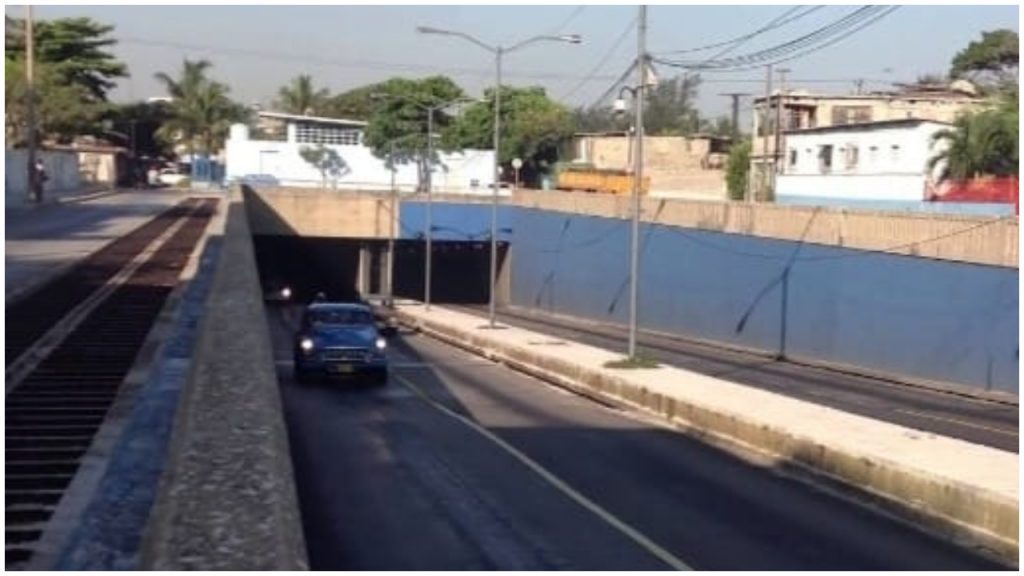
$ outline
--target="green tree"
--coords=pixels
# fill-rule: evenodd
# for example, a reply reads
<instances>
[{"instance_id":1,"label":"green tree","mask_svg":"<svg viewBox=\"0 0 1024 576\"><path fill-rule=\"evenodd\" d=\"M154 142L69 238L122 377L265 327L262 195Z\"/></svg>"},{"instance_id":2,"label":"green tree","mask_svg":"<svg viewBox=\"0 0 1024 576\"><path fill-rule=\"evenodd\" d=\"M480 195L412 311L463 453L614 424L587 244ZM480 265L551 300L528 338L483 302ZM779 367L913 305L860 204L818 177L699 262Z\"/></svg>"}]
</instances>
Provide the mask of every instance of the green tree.
<instances>
[{"instance_id":1,"label":"green tree","mask_svg":"<svg viewBox=\"0 0 1024 576\"><path fill-rule=\"evenodd\" d=\"M303 147L299 152L300 156L320 172L322 181L322 187L326 189L328 176L335 180L343 175L349 170L346 163L334 149L328 148L321 144L314 147Z\"/></svg>"},{"instance_id":2,"label":"green tree","mask_svg":"<svg viewBox=\"0 0 1024 576\"><path fill-rule=\"evenodd\" d=\"M619 115L614 112L611 107L582 107L578 108L573 111L573 126L575 132L601 132L624 131L628 122L623 115Z\"/></svg>"},{"instance_id":3,"label":"green tree","mask_svg":"<svg viewBox=\"0 0 1024 576\"><path fill-rule=\"evenodd\" d=\"M726 164L726 180L728 193L730 200L743 200L746 196L749 183L750 156L752 147L750 139L745 139L741 142L733 143Z\"/></svg>"},{"instance_id":4,"label":"green tree","mask_svg":"<svg viewBox=\"0 0 1024 576\"><path fill-rule=\"evenodd\" d=\"M387 159L389 164L415 162L417 166L420 185L425 186L429 167L437 161L436 150L433 158L428 158L428 107L441 105L465 96L462 89L446 76L434 76L417 80L396 78L376 85L376 91L366 95L374 107L364 136L366 144L371 147L376 156ZM436 110L434 114L434 135L444 133L452 121L452 117L443 110ZM447 142L435 142L435 148L451 149Z\"/></svg>"},{"instance_id":5,"label":"green tree","mask_svg":"<svg viewBox=\"0 0 1024 576\"><path fill-rule=\"evenodd\" d=\"M60 143L69 143L78 135L97 132L99 128L98 120L103 112L103 107L90 101L88 91L80 85L66 83L61 74L50 64L38 64L35 69L35 112L37 133L40 141L51 140ZM6 59L5 64L5 132L8 146L24 146L27 142L27 116L28 92L23 59Z\"/></svg>"},{"instance_id":6,"label":"green tree","mask_svg":"<svg viewBox=\"0 0 1024 576\"><path fill-rule=\"evenodd\" d=\"M375 83L351 90L329 97L324 104L324 116L357 120L368 121L376 108L377 102L373 100L372 95L381 91L381 84Z\"/></svg>"},{"instance_id":7,"label":"green tree","mask_svg":"<svg viewBox=\"0 0 1024 576\"><path fill-rule=\"evenodd\" d=\"M1012 30L1000 29L982 33L981 40L972 42L954 57L951 65L950 76L954 78L965 78L975 81L983 80L987 75L992 75L1002 83L1016 78L1019 65L1019 41L1018 34Z\"/></svg>"},{"instance_id":8,"label":"green tree","mask_svg":"<svg viewBox=\"0 0 1024 576\"><path fill-rule=\"evenodd\" d=\"M170 107L164 102L136 102L112 106L106 115L106 119L110 124L111 132L118 136L123 142L125 147L131 148L134 144L134 149L139 156L162 157L167 156L169 152L166 142L157 137L157 130L171 118Z\"/></svg>"},{"instance_id":9,"label":"green tree","mask_svg":"<svg viewBox=\"0 0 1024 576\"><path fill-rule=\"evenodd\" d=\"M302 74L292 79L290 84L279 89L277 105L283 112L306 115L318 115L323 114L330 92L325 88L315 89L311 76L307 74Z\"/></svg>"},{"instance_id":10,"label":"green tree","mask_svg":"<svg viewBox=\"0 0 1024 576\"><path fill-rule=\"evenodd\" d=\"M80 86L85 89L89 100L100 102L107 101L107 94L115 85L115 79L128 76L127 67L108 50L117 42L109 36L115 27L97 22L88 17L36 21L34 26L36 65L50 65L59 84ZM17 19L7 21L5 51L7 60L19 60L24 58L25 52L24 21Z\"/></svg>"},{"instance_id":11,"label":"green tree","mask_svg":"<svg viewBox=\"0 0 1024 576\"><path fill-rule=\"evenodd\" d=\"M505 167L504 174L512 174L509 163L517 157L523 160L522 179L535 184L540 175L546 173L557 161L560 144L574 133L573 115L567 108L548 98L543 88L537 87L524 88L502 87L501 104L501 145L499 162ZM494 89L488 89L485 94L485 101L469 107L444 136L451 147L489 149L493 147Z\"/></svg>"},{"instance_id":12,"label":"green tree","mask_svg":"<svg viewBox=\"0 0 1024 576\"><path fill-rule=\"evenodd\" d=\"M649 90L644 111L644 124L645 132L650 135L686 135L700 130L700 119L696 106L697 90L701 80L698 75L683 75L672 79L660 82L657 86Z\"/></svg>"}]
</instances>

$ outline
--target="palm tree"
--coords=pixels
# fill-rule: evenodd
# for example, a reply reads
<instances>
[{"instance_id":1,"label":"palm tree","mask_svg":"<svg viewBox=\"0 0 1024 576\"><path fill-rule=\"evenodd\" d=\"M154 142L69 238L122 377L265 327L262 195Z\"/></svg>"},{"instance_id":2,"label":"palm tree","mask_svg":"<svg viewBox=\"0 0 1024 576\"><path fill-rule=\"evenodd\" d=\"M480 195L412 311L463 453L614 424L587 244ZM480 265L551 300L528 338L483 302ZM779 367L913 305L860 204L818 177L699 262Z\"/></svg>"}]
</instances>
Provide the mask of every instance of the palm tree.
<instances>
[{"instance_id":1,"label":"palm tree","mask_svg":"<svg viewBox=\"0 0 1024 576\"><path fill-rule=\"evenodd\" d=\"M310 115L320 112L329 96L328 89L315 89L310 75L302 74L292 79L290 84L279 89L279 100L277 104L285 113Z\"/></svg>"},{"instance_id":2,"label":"palm tree","mask_svg":"<svg viewBox=\"0 0 1024 576\"><path fill-rule=\"evenodd\" d=\"M229 89L225 84L210 80L205 73L212 65L206 60L193 61L185 60L179 78L175 79L164 73L157 73L156 78L164 84L168 93L173 99L170 105L171 118L159 131L163 138L172 141L184 141L191 160L198 148L208 155L216 152L217 144L224 139L231 124L244 120L247 114L243 107L231 101L228 95Z\"/></svg>"},{"instance_id":3,"label":"palm tree","mask_svg":"<svg viewBox=\"0 0 1024 576\"><path fill-rule=\"evenodd\" d=\"M955 120L952 128L943 129L932 136L933 145L943 143L943 147L929 159L927 166L930 172L940 165L939 181L972 179L985 175L1005 176L1016 173L1018 168L1018 148L1016 122L1008 121L1008 111L1001 109L989 109L977 113L962 115Z\"/></svg>"}]
</instances>

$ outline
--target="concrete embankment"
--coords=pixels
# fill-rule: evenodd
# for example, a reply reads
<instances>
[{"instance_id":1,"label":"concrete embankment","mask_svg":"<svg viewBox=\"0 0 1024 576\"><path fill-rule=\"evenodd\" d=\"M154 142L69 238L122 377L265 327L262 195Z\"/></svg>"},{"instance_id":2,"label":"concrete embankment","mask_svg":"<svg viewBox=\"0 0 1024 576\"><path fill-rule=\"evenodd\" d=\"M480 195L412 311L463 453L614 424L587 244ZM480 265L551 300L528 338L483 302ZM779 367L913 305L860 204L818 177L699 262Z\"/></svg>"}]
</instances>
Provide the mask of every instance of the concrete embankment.
<instances>
[{"instance_id":1,"label":"concrete embankment","mask_svg":"<svg viewBox=\"0 0 1024 576\"><path fill-rule=\"evenodd\" d=\"M870 505L948 539L989 551L1006 561L1017 563L1019 504L1018 481L1019 455L897 426L675 368L626 370L606 368L605 363L620 358L612 352L512 327L485 331L478 317L436 307L429 312L416 305L400 307L400 319L423 332L568 389L604 401L643 410L713 444L751 455L784 473L815 483Z\"/></svg>"}]
</instances>

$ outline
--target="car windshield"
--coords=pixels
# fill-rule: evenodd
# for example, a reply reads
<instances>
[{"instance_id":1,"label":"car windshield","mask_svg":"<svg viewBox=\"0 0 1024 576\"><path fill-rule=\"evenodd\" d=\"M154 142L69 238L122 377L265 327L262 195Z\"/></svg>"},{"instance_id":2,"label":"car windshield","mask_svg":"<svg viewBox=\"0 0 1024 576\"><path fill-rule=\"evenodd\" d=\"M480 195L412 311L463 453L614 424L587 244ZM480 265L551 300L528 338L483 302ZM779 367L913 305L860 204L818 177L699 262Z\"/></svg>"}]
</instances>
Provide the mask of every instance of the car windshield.
<instances>
[{"instance_id":1,"label":"car windshield","mask_svg":"<svg viewBox=\"0 0 1024 576\"><path fill-rule=\"evenodd\" d=\"M373 317L368 311L352 309L337 309L333 310L312 310L308 312L307 320L310 325L315 326L358 325L365 325L373 323Z\"/></svg>"}]
</instances>

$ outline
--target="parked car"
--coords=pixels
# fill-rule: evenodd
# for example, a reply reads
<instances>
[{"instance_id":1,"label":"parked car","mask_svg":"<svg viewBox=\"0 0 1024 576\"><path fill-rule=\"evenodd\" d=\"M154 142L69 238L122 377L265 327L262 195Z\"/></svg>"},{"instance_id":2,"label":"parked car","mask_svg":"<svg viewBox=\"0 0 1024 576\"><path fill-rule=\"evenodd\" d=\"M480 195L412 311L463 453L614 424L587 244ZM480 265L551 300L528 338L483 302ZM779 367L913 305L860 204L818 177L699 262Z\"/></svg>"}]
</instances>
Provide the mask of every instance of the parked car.
<instances>
[{"instance_id":1,"label":"parked car","mask_svg":"<svg viewBox=\"0 0 1024 576\"><path fill-rule=\"evenodd\" d=\"M158 179L161 184L169 186L177 186L184 182L189 176L180 172L174 168L165 168L159 171Z\"/></svg>"},{"instance_id":2,"label":"parked car","mask_svg":"<svg viewBox=\"0 0 1024 576\"><path fill-rule=\"evenodd\" d=\"M297 381L303 383L318 377L358 378L375 385L385 385L388 377L387 342L378 330L372 310L364 304L315 302L307 307L294 341L294 370Z\"/></svg>"},{"instance_id":3,"label":"parked car","mask_svg":"<svg viewBox=\"0 0 1024 576\"><path fill-rule=\"evenodd\" d=\"M363 300L363 304L369 307L373 314L378 326L379 331L386 336L392 336L398 333L399 322L392 305L383 295L368 295Z\"/></svg>"}]
</instances>

